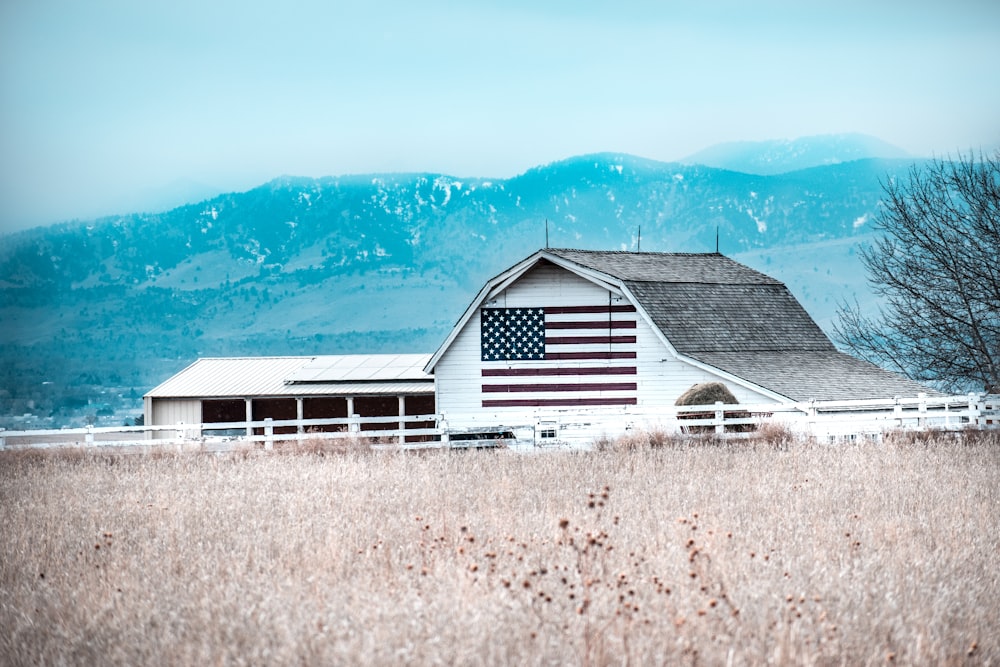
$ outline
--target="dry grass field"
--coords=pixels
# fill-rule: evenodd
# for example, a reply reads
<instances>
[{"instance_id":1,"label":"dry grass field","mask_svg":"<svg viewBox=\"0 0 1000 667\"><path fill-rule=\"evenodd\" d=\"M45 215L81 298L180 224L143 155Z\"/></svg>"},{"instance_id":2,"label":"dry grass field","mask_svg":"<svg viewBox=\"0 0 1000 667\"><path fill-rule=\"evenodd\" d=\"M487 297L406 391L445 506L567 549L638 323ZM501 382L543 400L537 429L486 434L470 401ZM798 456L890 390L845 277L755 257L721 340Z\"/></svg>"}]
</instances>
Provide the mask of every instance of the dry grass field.
<instances>
[{"instance_id":1,"label":"dry grass field","mask_svg":"<svg viewBox=\"0 0 1000 667\"><path fill-rule=\"evenodd\" d=\"M431 452L332 452L319 445L294 452L152 455L0 453L0 664L171 664L748 665L1000 664L1000 433L957 440L941 437L831 446L796 442L780 449L763 443L607 447L591 453Z\"/></svg>"}]
</instances>

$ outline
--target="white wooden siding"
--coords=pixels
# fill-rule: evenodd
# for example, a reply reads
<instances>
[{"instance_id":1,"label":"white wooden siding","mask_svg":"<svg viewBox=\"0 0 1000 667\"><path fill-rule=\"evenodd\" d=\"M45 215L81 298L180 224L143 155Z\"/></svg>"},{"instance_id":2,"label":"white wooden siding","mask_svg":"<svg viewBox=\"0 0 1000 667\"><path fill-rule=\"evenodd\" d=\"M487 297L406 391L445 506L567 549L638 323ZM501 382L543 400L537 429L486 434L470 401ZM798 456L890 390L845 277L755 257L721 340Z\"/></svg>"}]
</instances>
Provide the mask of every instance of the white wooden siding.
<instances>
[{"instance_id":1,"label":"white wooden siding","mask_svg":"<svg viewBox=\"0 0 1000 667\"><path fill-rule=\"evenodd\" d=\"M641 317L637 329L638 406L649 408L674 405L677 398L695 384L706 382L722 382L729 388L740 403L774 403L774 399L674 357L662 343L656 333Z\"/></svg>"}]
</instances>

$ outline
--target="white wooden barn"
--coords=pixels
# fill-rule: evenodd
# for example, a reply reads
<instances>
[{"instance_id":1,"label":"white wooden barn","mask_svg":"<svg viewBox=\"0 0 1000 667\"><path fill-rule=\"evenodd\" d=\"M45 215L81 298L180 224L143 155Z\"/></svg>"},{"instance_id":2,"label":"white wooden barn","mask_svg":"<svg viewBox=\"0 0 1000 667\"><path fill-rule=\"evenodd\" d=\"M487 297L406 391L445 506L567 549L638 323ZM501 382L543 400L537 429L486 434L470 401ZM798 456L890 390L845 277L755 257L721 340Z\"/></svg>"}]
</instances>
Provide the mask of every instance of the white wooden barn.
<instances>
[{"instance_id":1,"label":"white wooden barn","mask_svg":"<svg viewBox=\"0 0 1000 667\"><path fill-rule=\"evenodd\" d=\"M671 254L544 249L533 254L487 282L424 369L434 377L437 409L452 430L474 430L488 426L536 423L559 413L605 413L620 426L620 413L674 405L679 396L698 382L720 381L730 389L742 405L885 398L929 392L928 388L839 351L781 282L719 254Z\"/></svg>"}]
</instances>

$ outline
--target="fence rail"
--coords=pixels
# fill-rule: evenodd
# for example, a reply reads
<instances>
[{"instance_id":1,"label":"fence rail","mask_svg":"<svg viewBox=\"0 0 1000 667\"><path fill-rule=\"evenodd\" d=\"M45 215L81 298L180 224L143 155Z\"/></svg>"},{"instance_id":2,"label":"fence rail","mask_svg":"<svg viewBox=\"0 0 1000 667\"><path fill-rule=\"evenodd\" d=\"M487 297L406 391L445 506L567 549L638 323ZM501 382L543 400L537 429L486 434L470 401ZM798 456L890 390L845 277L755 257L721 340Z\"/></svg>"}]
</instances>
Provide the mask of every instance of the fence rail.
<instances>
[{"instance_id":1,"label":"fence rail","mask_svg":"<svg viewBox=\"0 0 1000 667\"><path fill-rule=\"evenodd\" d=\"M271 449L275 442L290 441L300 442L312 439L365 439L383 444L395 443L418 447L422 441L439 440L443 432L437 426L441 419L440 414L399 416L277 420L269 418L257 421L164 424L158 425L87 427L82 428L12 431L0 430L0 449L65 447L70 446L101 447L142 447L200 444L221 451L242 443L263 443L265 449Z\"/></svg>"},{"instance_id":2,"label":"fence rail","mask_svg":"<svg viewBox=\"0 0 1000 667\"><path fill-rule=\"evenodd\" d=\"M953 396L920 396L881 400L835 401L777 404L733 405L720 403L694 406L667 406L653 410L631 407L616 409L592 409L585 412L552 410L516 415L517 423L510 423L511 414L443 415L439 414L248 421L216 423L96 427L13 431L0 430L0 449L68 447L151 447L167 445L195 446L220 451L248 442L270 450L276 442L318 439L364 439L377 445L412 447L484 447L500 443L525 445L572 444L584 447L600 438L648 428L674 433L711 433L723 437L746 437L767 424L777 424L807 436L832 439L905 430L977 428L1000 428L1000 395L969 394Z\"/></svg>"}]
</instances>

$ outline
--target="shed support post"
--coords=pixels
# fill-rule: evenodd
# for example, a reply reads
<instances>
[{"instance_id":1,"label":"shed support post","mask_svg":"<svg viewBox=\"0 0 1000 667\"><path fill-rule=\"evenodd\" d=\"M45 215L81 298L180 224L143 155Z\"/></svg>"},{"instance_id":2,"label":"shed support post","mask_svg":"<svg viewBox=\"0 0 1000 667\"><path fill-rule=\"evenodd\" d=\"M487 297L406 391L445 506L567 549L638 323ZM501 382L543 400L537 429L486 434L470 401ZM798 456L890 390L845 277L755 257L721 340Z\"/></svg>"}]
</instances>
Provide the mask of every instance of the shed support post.
<instances>
[{"instance_id":1,"label":"shed support post","mask_svg":"<svg viewBox=\"0 0 1000 667\"><path fill-rule=\"evenodd\" d=\"M355 414L354 407L354 398L350 396L346 398L347 404L347 414L350 421L348 423L348 432L360 432L359 423L356 421L360 415Z\"/></svg>"},{"instance_id":2,"label":"shed support post","mask_svg":"<svg viewBox=\"0 0 1000 667\"><path fill-rule=\"evenodd\" d=\"M252 418L252 398L245 398L245 412L246 430L246 434L247 438L251 438L253 435L253 430L251 426Z\"/></svg>"},{"instance_id":3,"label":"shed support post","mask_svg":"<svg viewBox=\"0 0 1000 667\"><path fill-rule=\"evenodd\" d=\"M296 433L300 435L304 432L304 427L302 423L303 417L304 416L303 399L302 397L296 397L296 418L299 423L297 424ZM301 440L301 438L297 438L297 440Z\"/></svg>"},{"instance_id":4,"label":"shed support post","mask_svg":"<svg viewBox=\"0 0 1000 667\"><path fill-rule=\"evenodd\" d=\"M399 433L397 438L398 444L403 445L405 442L405 438L404 431L406 427L406 423L402 421L396 424L399 431ZM398 413L401 418L405 417L405 396L401 394L398 398Z\"/></svg>"}]
</instances>

